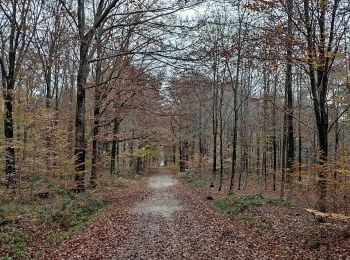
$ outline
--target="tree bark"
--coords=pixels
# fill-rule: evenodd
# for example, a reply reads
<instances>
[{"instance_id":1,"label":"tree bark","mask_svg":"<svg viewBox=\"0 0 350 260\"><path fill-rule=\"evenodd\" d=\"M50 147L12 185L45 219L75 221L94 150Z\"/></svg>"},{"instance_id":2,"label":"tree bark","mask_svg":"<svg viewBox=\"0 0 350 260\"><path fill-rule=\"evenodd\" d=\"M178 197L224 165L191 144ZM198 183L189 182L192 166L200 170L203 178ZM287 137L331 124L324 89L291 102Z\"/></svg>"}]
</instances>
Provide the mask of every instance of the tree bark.
<instances>
[{"instance_id":1,"label":"tree bark","mask_svg":"<svg viewBox=\"0 0 350 260\"><path fill-rule=\"evenodd\" d=\"M278 75L276 71L276 76L274 82L273 104L273 191L276 191L276 181L277 163L277 148L276 131L277 125L276 114L276 110L277 86L277 79Z\"/></svg>"},{"instance_id":2,"label":"tree bark","mask_svg":"<svg viewBox=\"0 0 350 260\"><path fill-rule=\"evenodd\" d=\"M3 48L0 59L1 71L3 87L4 109L4 124L5 146L5 168L6 184L7 188L15 189L17 187L18 177L16 171L15 154L15 150L13 144L14 130L13 119L14 93L14 89L16 81L16 72L17 54L20 41L21 28L18 27L17 20L18 12L17 8L18 8L16 1L12 6L12 11L11 16L9 19L8 17L10 29L9 42L8 58L7 56L8 65L6 68L5 63L5 49L4 45ZM23 26L22 22L20 26Z\"/></svg>"},{"instance_id":3,"label":"tree bark","mask_svg":"<svg viewBox=\"0 0 350 260\"><path fill-rule=\"evenodd\" d=\"M97 184L97 174L98 154L98 147L99 145L97 140L99 132L99 125L101 97L101 89L100 85L102 74L102 63L99 59L96 63L95 81L94 96L94 117L92 137L92 160L91 164L90 187L95 188ZM98 29L96 36L97 54L97 59L101 58L101 44L102 30Z\"/></svg>"},{"instance_id":4,"label":"tree bark","mask_svg":"<svg viewBox=\"0 0 350 260\"><path fill-rule=\"evenodd\" d=\"M293 64L293 48L292 44L293 34L292 28L293 24L293 0L287 0L288 29L287 27L288 35L287 39L286 68L286 84L285 88L287 99L286 110L287 116L287 150L286 167L287 199L290 200L292 195L292 189L294 166L294 157L295 149L294 138L293 115L293 82L292 84L293 77L292 72Z\"/></svg>"},{"instance_id":5,"label":"tree bark","mask_svg":"<svg viewBox=\"0 0 350 260\"><path fill-rule=\"evenodd\" d=\"M75 127L75 149L74 153L76 158L75 163L75 174L74 178L76 185L75 191L80 192L85 190L85 169L86 151L85 128L85 102L86 104L85 88L90 70L89 63L89 52L93 38L97 30L101 25L119 0L115 0L111 2L106 6L103 12L103 8L105 4L104 0L99 1L92 28L86 31L85 0L78 0L78 13L77 11L78 19L79 43L79 62L77 78L77 91L76 104Z\"/></svg>"},{"instance_id":6,"label":"tree bark","mask_svg":"<svg viewBox=\"0 0 350 260\"><path fill-rule=\"evenodd\" d=\"M111 155L110 170L110 174L111 176L115 176L117 175L119 168L116 172L116 163L118 160L117 158L116 160L117 148L117 138L116 136L118 132L119 125L119 121L116 119L115 118L113 123L112 140L112 144Z\"/></svg>"},{"instance_id":7,"label":"tree bark","mask_svg":"<svg viewBox=\"0 0 350 260\"><path fill-rule=\"evenodd\" d=\"M223 144L223 117L222 115L224 91L224 88L223 83L220 90L219 115L219 123L220 133L219 138L220 144L219 142L220 148L219 146L220 165L220 170L219 175L220 177L218 191L221 191L223 182L224 163Z\"/></svg>"}]
</instances>

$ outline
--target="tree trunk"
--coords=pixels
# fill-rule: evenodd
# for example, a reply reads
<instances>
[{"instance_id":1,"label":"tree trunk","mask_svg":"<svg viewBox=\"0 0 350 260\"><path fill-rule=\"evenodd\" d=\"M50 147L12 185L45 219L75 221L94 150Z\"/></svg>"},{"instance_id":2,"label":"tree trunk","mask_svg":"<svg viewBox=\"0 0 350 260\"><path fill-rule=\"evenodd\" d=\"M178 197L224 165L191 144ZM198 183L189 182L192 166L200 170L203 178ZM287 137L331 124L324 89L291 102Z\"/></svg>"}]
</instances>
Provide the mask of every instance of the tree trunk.
<instances>
[{"instance_id":1,"label":"tree trunk","mask_svg":"<svg viewBox=\"0 0 350 260\"><path fill-rule=\"evenodd\" d=\"M141 143L140 145L139 143L138 148L139 151L137 155L136 166L136 173L139 174L141 169L142 169L142 154L141 156L140 151L142 147Z\"/></svg>"},{"instance_id":2,"label":"tree trunk","mask_svg":"<svg viewBox=\"0 0 350 260\"><path fill-rule=\"evenodd\" d=\"M219 113L219 123L220 133L219 138L220 144L219 142L220 148L219 146L220 165L220 170L219 175L220 177L218 191L221 191L223 182L223 175L224 167L223 162L224 164L224 160L223 155L224 157L223 150L223 118L222 114L223 102L224 90L224 86L222 85L220 90L221 90L220 96Z\"/></svg>"},{"instance_id":3,"label":"tree trunk","mask_svg":"<svg viewBox=\"0 0 350 260\"><path fill-rule=\"evenodd\" d=\"M302 94L301 83L302 85L302 75L300 71L299 76L299 84L298 107L298 148L298 172L299 170L298 181L301 182L302 180L302 139L301 118Z\"/></svg>"},{"instance_id":4,"label":"tree trunk","mask_svg":"<svg viewBox=\"0 0 350 260\"><path fill-rule=\"evenodd\" d=\"M6 57L5 46L1 49L0 64L3 87L4 109L4 125L5 147L5 168L6 186L12 189L16 188L19 177L16 172L15 153L15 149L13 145L14 130L13 117L14 95L14 91L16 80L16 68L18 61L18 56L19 49L26 45L24 41L26 37L23 31L25 26L26 21L22 14L17 12L18 6L20 3L15 2L12 4L13 10L9 17L7 17L9 23L10 31L8 42L9 49L8 50L8 57ZM7 69L5 65L5 61L9 62L8 63ZM20 25L18 24L18 20L21 20Z\"/></svg>"},{"instance_id":5,"label":"tree trunk","mask_svg":"<svg viewBox=\"0 0 350 260\"><path fill-rule=\"evenodd\" d=\"M176 144L174 143L172 147L173 148L172 153L173 164L175 165L176 163Z\"/></svg>"},{"instance_id":6,"label":"tree trunk","mask_svg":"<svg viewBox=\"0 0 350 260\"><path fill-rule=\"evenodd\" d=\"M180 141L179 145L179 149L180 165L180 172L185 172L186 168L185 167L185 161L184 146L182 141Z\"/></svg>"},{"instance_id":7,"label":"tree trunk","mask_svg":"<svg viewBox=\"0 0 350 260\"><path fill-rule=\"evenodd\" d=\"M116 165L117 143L117 138L116 136L118 132L119 124L118 120L116 119L115 118L113 122L112 139L112 145L111 154L110 171L110 175L112 176L116 176Z\"/></svg>"},{"instance_id":8,"label":"tree trunk","mask_svg":"<svg viewBox=\"0 0 350 260\"><path fill-rule=\"evenodd\" d=\"M89 63L89 51L94 36L97 30L105 20L107 16L117 3L119 0L114 0L106 6L104 5L104 1L99 1L94 19L92 28L86 30L85 0L79 0L77 8L78 23L77 23L79 34L79 62L77 78L76 116L75 117L75 149L74 153L76 158L75 163L75 180L76 186L75 190L78 192L84 191L85 187L84 181L85 177L86 144L85 135L85 88L90 70ZM103 11L104 6L105 10Z\"/></svg>"},{"instance_id":9,"label":"tree trunk","mask_svg":"<svg viewBox=\"0 0 350 260\"><path fill-rule=\"evenodd\" d=\"M14 134L13 127L13 97L14 85L15 81L14 80L14 74L7 82L5 91L4 92L4 106L5 110L4 121L4 130L6 146L5 151L5 161L6 183L7 187L14 189L17 185L18 177L16 173L15 160L15 150L13 146L13 138Z\"/></svg>"},{"instance_id":10,"label":"tree trunk","mask_svg":"<svg viewBox=\"0 0 350 260\"><path fill-rule=\"evenodd\" d=\"M76 191L79 192L84 191L85 187L84 181L85 175L85 163L86 151L85 128L85 88L89 71L89 65L87 60L88 50L88 43L84 38L81 43L80 50L80 61L78 73L77 78L77 101L76 106L75 129L75 155L76 159L75 164L75 175Z\"/></svg>"},{"instance_id":11,"label":"tree trunk","mask_svg":"<svg viewBox=\"0 0 350 260\"><path fill-rule=\"evenodd\" d=\"M98 153L98 142L97 138L99 133L99 123L100 111L101 95L100 91L101 91L100 85L102 74L102 63L99 59L96 63L95 87L94 90L94 120L93 124L92 143L92 157L91 168L90 185L93 189L96 187L97 175ZM99 29L96 35L97 55L98 60L101 56L101 41L102 31L103 30Z\"/></svg>"},{"instance_id":12,"label":"tree trunk","mask_svg":"<svg viewBox=\"0 0 350 260\"><path fill-rule=\"evenodd\" d=\"M280 198L283 199L285 195L285 191L286 173L286 158L287 140L287 116L285 112L284 116L283 129L281 148L281 168L282 166L281 173L281 181L280 194ZM286 94L285 97L286 99Z\"/></svg>"},{"instance_id":13,"label":"tree trunk","mask_svg":"<svg viewBox=\"0 0 350 260\"><path fill-rule=\"evenodd\" d=\"M334 47L332 43L335 37L334 21L339 7L339 1L333 5L330 19L326 19L327 10L328 6L325 1L321 1L318 6L319 15L317 18L319 32L313 25L313 20L311 20L316 18L310 16L311 11L310 2L309 0L304 0L304 15L306 34L308 61L310 83L317 129L318 131L319 152L318 162L319 160L320 169L318 173L318 181L317 185L318 191L318 207L321 212L326 212L326 191L327 187L326 178L327 177L325 164L327 160L328 152L328 122L327 103L328 79L333 63L333 57L335 57L339 47ZM330 21L330 28L329 33L326 32L326 21ZM314 38L315 34L319 36L319 40ZM329 40L326 47L326 36ZM330 58L328 54L333 52Z\"/></svg>"},{"instance_id":14,"label":"tree trunk","mask_svg":"<svg viewBox=\"0 0 350 260\"><path fill-rule=\"evenodd\" d=\"M287 4L288 26L287 30L288 30L287 48L286 63L287 61L286 68L286 86L287 106L286 104L287 112L286 110L287 116L287 149L286 170L287 176L286 174L287 192L287 199L290 200L292 195L292 190L293 176L294 168L293 170L295 148L294 141L293 115L293 101L292 66L293 59L292 54L293 56L292 39L293 35L292 31L293 21L292 22L293 16L293 0L288 0Z\"/></svg>"},{"instance_id":15,"label":"tree trunk","mask_svg":"<svg viewBox=\"0 0 350 260\"><path fill-rule=\"evenodd\" d=\"M273 99L274 97L273 104L273 191L276 191L276 181L277 163L277 150L276 131L277 126L276 119L276 109L277 85L277 79L278 75L276 72L276 75L274 85L274 90Z\"/></svg>"}]
</instances>

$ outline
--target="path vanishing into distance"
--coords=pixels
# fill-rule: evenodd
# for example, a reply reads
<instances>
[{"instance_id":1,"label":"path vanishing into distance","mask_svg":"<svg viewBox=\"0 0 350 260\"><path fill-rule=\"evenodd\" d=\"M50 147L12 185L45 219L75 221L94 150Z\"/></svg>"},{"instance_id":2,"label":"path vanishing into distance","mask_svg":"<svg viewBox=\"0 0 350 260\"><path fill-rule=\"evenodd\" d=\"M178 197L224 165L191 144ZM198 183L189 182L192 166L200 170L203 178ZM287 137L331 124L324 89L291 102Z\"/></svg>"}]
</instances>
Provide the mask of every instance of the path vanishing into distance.
<instances>
[{"instance_id":1,"label":"path vanishing into distance","mask_svg":"<svg viewBox=\"0 0 350 260\"><path fill-rule=\"evenodd\" d=\"M194 205L199 203L191 200L189 192L182 189L173 175L164 170L150 177L149 184L151 191L149 196L135 206L132 212L136 217L136 224L129 235L127 240L121 246L117 248L115 259L147 259L192 258L194 259L214 257L220 258L224 257L226 252L221 252L218 249L221 234L214 223L215 219L207 219L206 212Z\"/></svg>"},{"instance_id":2,"label":"path vanishing into distance","mask_svg":"<svg viewBox=\"0 0 350 260\"><path fill-rule=\"evenodd\" d=\"M117 194L115 203L108 209L108 213L102 218L97 220L74 236L66 240L51 253L50 259L315 259L316 256L302 257L295 248L287 247L262 238L261 233L250 230L240 222L235 221L214 211L204 196L177 179L173 173L166 169L155 169L148 181L148 185L125 194Z\"/></svg>"}]
</instances>

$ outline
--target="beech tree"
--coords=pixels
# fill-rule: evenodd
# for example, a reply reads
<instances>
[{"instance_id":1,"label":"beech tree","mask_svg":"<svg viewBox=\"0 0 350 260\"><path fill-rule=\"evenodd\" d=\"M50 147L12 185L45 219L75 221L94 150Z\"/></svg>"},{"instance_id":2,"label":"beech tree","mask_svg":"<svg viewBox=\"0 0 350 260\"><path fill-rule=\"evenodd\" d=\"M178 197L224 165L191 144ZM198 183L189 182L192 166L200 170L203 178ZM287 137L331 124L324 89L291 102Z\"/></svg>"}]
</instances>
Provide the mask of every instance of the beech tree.
<instances>
[{"instance_id":1,"label":"beech tree","mask_svg":"<svg viewBox=\"0 0 350 260\"><path fill-rule=\"evenodd\" d=\"M178 16L178 12L197 5L202 1L139 1L113 0L85 1L1 1L0 6L0 34L1 46L0 59L4 128L2 144L4 148L4 182L10 190L34 189L29 183L37 179L41 190L49 189L53 184L81 192L85 190L87 182L92 189L98 187L99 178L116 178L120 175L142 172L145 166L156 162L160 153L165 164L174 163L171 167L196 174L205 179L216 192L234 195L249 188L258 193L271 191L284 199L302 200L300 194L306 194L321 212L337 206L336 200L345 201L345 195L333 197L329 189L345 194L347 163L343 156L346 152L349 110L349 8L345 0L320 1L296 0L264 1L206 1L199 9L204 11L200 17L194 12L185 12ZM155 125L161 117L165 122L159 131Z\"/></svg>"},{"instance_id":2,"label":"beech tree","mask_svg":"<svg viewBox=\"0 0 350 260\"><path fill-rule=\"evenodd\" d=\"M202 23L200 36L195 33L188 38L199 39L192 54L197 57L196 66L191 69L196 73L205 73L211 82L211 96L205 101L211 119L207 128L192 129L194 135L210 135L210 144L206 146L212 151L208 160L211 164L211 170L201 168L200 175L205 177L210 172L209 187L218 182L218 189L222 190L229 179L228 188L232 194L235 188L240 189L250 180L253 173L258 179L259 193L269 189L269 182L274 191L279 187L281 197L293 200L305 183L317 186L317 194L318 199L317 206L321 211L325 211L327 202L326 192L328 188L327 181L330 175L328 166L334 161L328 163L329 155L328 139L329 133L334 133L336 151L339 147L339 123L349 109L345 101L331 117L327 116L336 105L329 91L337 86L345 87L345 72L340 72L338 65L345 61L344 50L347 44L346 37L348 33L349 11L344 1L270 1L256 1L221 3L215 1L207 7L208 17L199 19L207 21ZM189 74L180 74L176 80L186 82L186 78L190 78ZM309 179L315 170L318 176L314 182ZM318 158L318 165L313 165L313 158ZM199 84L192 82L193 88L200 88ZM341 73L343 79L336 75L337 71ZM192 125L191 119L185 124ZM233 17L232 21L225 17ZM189 160L189 165L195 164ZM303 178L304 174L310 177Z\"/></svg>"},{"instance_id":3,"label":"beech tree","mask_svg":"<svg viewBox=\"0 0 350 260\"><path fill-rule=\"evenodd\" d=\"M0 56L1 73L2 79L4 103L4 131L6 146L5 171L8 188L16 188L18 180L18 177L16 171L16 162L15 151L13 143L14 133L13 111L14 103L14 93L16 85L18 81L18 73L21 68L23 60L34 35L35 30L40 14L41 2L28 0L29 1L8 1L0 4L1 14L1 25L0 29L1 45L2 50ZM29 12L32 8L35 12Z\"/></svg>"},{"instance_id":4,"label":"beech tree","mask_svg":"<svg viewBox=\"0 0 350 260\"><path fill-rule=\"evenodd\" d=\"M334 62L348 30L349 20L349 16L345 16L346 12L347 1L343 1L339 0L314 2L305 0L298 6L301 11L301 18L303 22L303 26L300 30L305 40L307 49L305 58L308 68L308 73L316 123L319 146L319 162L321 166L327 161L328 153L328 145L329 119L327 105L329 90L329 82ZM325 202L327 186L326 179L325 169L319 170L318 191L318 204L320 211L326 211L326 206Z\"/></svg>"}]
</instances>

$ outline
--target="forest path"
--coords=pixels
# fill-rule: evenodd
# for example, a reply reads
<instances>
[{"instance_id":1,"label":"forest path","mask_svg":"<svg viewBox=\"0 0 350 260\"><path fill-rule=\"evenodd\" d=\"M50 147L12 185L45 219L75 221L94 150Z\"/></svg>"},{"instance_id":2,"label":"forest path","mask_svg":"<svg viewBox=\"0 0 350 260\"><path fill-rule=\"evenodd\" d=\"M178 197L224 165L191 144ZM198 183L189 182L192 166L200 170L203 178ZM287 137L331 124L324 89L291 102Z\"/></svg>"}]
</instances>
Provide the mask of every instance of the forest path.
<instances>
[{"instance_id":1,"label":"forest path","mask_svg":"<svg viewBox=\"0 0 350 260\"><path fill-rule=\"evenodd\" d=\"M243 221L219 214L211 208L204 194L199 192L188 186L188 184L177 180L174 173L166 169L153 169L148 181L148 185L113 192L113 202L104 215L92 222L78 233L62 242L58 247L46 255L44 259L112 259L116 260L123 259L193 259L197 260L206 259L323 259L312 257L301 257L302 251L298 255L295 248L280 243L272 237L268 238L263 234L267 231L256 228L252 228Z\"/></svg>"},{"instance_id":2,"label":"forest path","mask_svg":"<svg viewBox=\"0 0 350 260\"><path fill-rule=\"evenodd\" d=\"M150 194L147 198L140 202L129 212L136 216L136 223L129 234L126 240L116 248L113 259L236 259L240 257L232 254L234 240L230 239L226 240L228 234L225 230L227 226L220 217L209 208L208 205L194 196L194 191L182 183L177 181L173 173L166 169L156 169L149 179Z\"/></svg>"}]
</instances>

